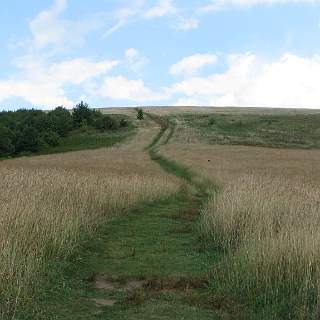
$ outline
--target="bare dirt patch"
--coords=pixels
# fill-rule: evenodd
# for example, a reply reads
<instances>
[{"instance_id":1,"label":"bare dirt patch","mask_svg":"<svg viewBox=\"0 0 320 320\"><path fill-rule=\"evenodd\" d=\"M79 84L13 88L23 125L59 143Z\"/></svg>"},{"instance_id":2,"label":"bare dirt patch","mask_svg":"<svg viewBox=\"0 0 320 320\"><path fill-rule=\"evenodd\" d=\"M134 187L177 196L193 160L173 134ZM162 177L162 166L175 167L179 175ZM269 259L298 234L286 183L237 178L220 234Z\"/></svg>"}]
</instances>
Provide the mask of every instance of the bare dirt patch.
<instances>
[{"instance_id":1,"label":"bare dirt patch","mask_svg":"<svg viewBox=\"0 0 320 320\"><path fill-rule=\"evenodd\" d=\"M94 284L95 288L100 290L115 291L130 291L140 289L144 287L147 282L146 280L135 279L121 280L117 280L107 276L101 275L97 275L94 280Z\"/></svg>"},{"instance_id":2,"label":"bare dirt patch","mask_svg":"<svg viewBox=\"0 0 320 320\"><path fill-rule=\"evenodd\" d=\"M193 231L193 229L191 225L181 225L183 226L179 226L172 229L171 232L175 234L180 234L178 233L183 234L192 233Z\"/></svg>"},{"instance_id":3,"label":"bare dirt patch","mask_svg":"<svg viewBox=\"0 0 320 320\"><path fill-rule=\"evenodd\" d=\"M156 278L150 279L145 283L145 287L154 291L180 290L184 291L186 290L195 289L199 289L207 287L209 280L206 276L202 277L173 277L162 279L160 278Z\"/></svg>"},{"instance_id":4,"label":"bare dirt patch","mask_svg":"<svg viewBox=\"0 0 320 320\"><path fill-rule=\"evenodd\" d=\"M105 299L89 298L84 299L87 301L91 301L95 303L96 305L96 306L100 307L104 307L109 306L109 307L114 306L117 302L117 300L109 299Z\"/></svg>"},{"instance_id":5,"label":"bare dirt patch","mask_svg":"<svg viewBox=\"0 0 320 320\"><path fill-rule=\"evenodd\" d=\"M179 219L189 221L194 221L199 215L199 209L197 208L188 208L186 209L180 209L170 216L170 218L175 219Z\"/></svg>"}]
</instances>

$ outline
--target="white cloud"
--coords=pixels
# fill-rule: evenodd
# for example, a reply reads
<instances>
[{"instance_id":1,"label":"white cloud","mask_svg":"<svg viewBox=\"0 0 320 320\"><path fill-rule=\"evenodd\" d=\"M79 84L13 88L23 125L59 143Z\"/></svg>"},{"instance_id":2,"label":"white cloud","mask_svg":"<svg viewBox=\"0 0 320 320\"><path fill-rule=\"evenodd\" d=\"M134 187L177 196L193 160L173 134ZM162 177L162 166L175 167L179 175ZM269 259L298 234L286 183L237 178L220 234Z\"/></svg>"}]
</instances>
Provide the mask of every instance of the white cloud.
<instances>
[{"instance_id":1,"label":"white cloud","mask_svg":"<svg viewBox=\"0 0 320 320\"><path fill-rule=\"evenodd\" d=\"M63 15L67 8L67 0L55 0L52 7L39 13L35 18L30 21L29 26L32 36L32 40L24 42L29 47L29 51L45 53L47 56L52 55L58 51L63 51L70 47L83 45L85 42L85 37L89 32L102 26L103 23L98 15L94 15L87 18L75 20L64 19Z\"/></svg>"},{"instance_id":2,"label":"white cloud","mask_svg":"<svg viewBox=\"0 0 320 320\"><path fill-rule=\"evenodd\" d=\"M61 86L51 83L39 83L31 82L20 80L9 80L5 81L0 81L0 101L4 101L10 98L15 97L19 97L24 99L29 102L35 106L44 106L50 108L50 106L57 106L59 105L70 106L74 103L66 97L63 89Z\"/></svg>"},{"instance_id":3,"label":"white cloud","mask_svg":"<svg viewBox=\"0 0 320 320\"><path fill-rule=\"evenodd\" d=\"M132 59L138 56L139 54L138 50L134 48L130 48L126 50L125 53L126 57L130 59Z\"/></svg>"},{"instance_id":4,"label":"white cloud","mask_svg":"<svg viewBox=\"0 0 320 320\"><path fill-rule=\"evenodd\" d=\"M200 101L202 100L198 98L194 98L182 97L184 98L180 98L172 105L175 106L207 106L206 101Z\"/></svg>"},{"instance_id":5,"label":"white cloud","mask_svg":"<svg viewBox=\"0 0 320 320\"><path fill-rule=\"evenodd\" d=\"M144 0L137 0L131 2L130 6L122 8L114 12L108 17L116 20L115 24L111 27L104 33L103 37L106 37L117 31L126 25L129 21L131 19L135 17L140 15L144 5Z\"/></svg>"},{"instance_id":6,"label":"white cloud","mask_svg":"<svg viewBox=\"0 0 320 320\"><path fill-rule=\"evenodd\" d=\"M159 0L158 4L146 11L144 15L147 18L151 18L162 17L168 15L175 14L177 10L175 6L173 4L172 0Z\"/></svg>"},{"instance_id":7,"label":"white cloud","mask_svg":"<svg viewBox=\"0 0 320 320\"><path fill-rule=\"evenodd\" d=\"M93 78L104 74L119 64L119 61L115 60L107 60L95 62L87 59L79 58L77 59L69 60L57 63L50 66L46 73L45 78L52 79L59 82L64 83L69 83L78 85L89 79Z\"/></svg>"},{"instance_id":8,"label":"white cloud","mask_svg":"<svg viewBox=\"0 0 320 320\"><path fill-rule=\"evenodd\" d=\"M41 12L30 22L29 27L32 34L32 38L24 43L24 48L27 53L14 60L14 65L17 71L8 78L0 80L0 101L4 101L11 98L16 97L22 98L34 105L46 107L51 107L59 105L72 106L73 102L68 97L66 90L66 86L79 86L79 90L83 93L87 91L92 91L92 82L119 64L118 60L105 60L95 61L85 58L66 59L59 61L54 61L55 54L57 50L64 50L65 46L81 41L85 32L94 27L94 22L73 22L61 19L61 16L67 8L67 0L55 0L53 6L47 10Z\"/></svg>"},{"instance_id":9,"label":"white cloud","mask_svg":"<svg viewBox=\"0 0 320 320\"><path fill-rule=\"evenodd\" d=\"M63 61L49 65L40 61L29 60L26 58L20 61L20 73L13 79L4 80L0 81L0 102L16 96L24 99L34 105L49 107L63 105L68 107L74 104L67 96L64 89L66 85L72 85L81 86L82 90L85 90L86 82L105 74L119 63L118 61L108 61L108 60L96 62L86 59L76 59Z\"/></svg>"},{"instance_id":10,"label":"white cloud","mask_svg":"<svg viewBox=\"0 0 320 320\"><path fill-rule=\"evenodd\" d=\"M48 45L48 44L61 45L65 38L66 32L65 24L60 20L60 16L65 10L67 6L67 0L56 0L51 8L45 11L43 11L34 19L30 23L30 29L33 35L33 43L36 48L40 49Z\"/></svg>"},{"instance_id":11,"label":"white cloud","mask_svg":"<svg viewBox=\"0 0 320 320\"><path fill-rule=\"evenodd\" d=\"M196 54L191 56L183 58L182 60L175 64L171 66L170 70L170 74L177 76L182 75L193 75L195 74L206 65L211 65L216 63L217 61L217 56L213 54Z\"/></svg>"},{"instance_id":12,"label":"white cloud","mask_svg":"<svg viewBox=\"0 0 320 320\"><path fill-rule=\"evenodd\" d=\"M128 79L122 76L117 76L115 77L108 77L105 79L100 91L101 96L110 98L116 100L126 100L141 103L153 101L159 101L167 98L167 93L156 92L149 88L145 86L144 81L140 79L138 80L134 80Z\"/></svg>"},{"instance_id":13,"label":"white cloud","mask_svg":"<svg viewBox=\"0 0 320 320\"><path fill-rule=\"evenodd\" d=\"M206 5L200 8L201 13L202 12L210 12L232 7L250 7L256 5L269 5L278 4L299 3L314 4L320 2L319 0L212 0Z\"/></svg>"},{"instance_id":14,"label":"white cloud","mask_svg":"<svg viewBox=\"0 0 320 320\"><path fill-rule=\"evenodd\" d=\"M188 30L197 29L199 26L199 20L198 20L194 18L186 18L180 17L176 23L175 26L176 29L181 30L187 31Z\"/></svg>"},{"instance_id":15,"label":"white cloud","mask_svg":"<svg viewBox=\"0 0 320 320\"><path fill-rule=\"evenodd\" d=\"M172 0L158 0L154 6L148 7L146 5L147 1L143 0L132 0L129 5L113 12L107 15L108 19L115 20L114 24L110 27L107 30L102 37L107 37L120 29L124 27L129 23L141 19L146 19L148 20L170 16L173 22L169 22L174 29L185 31L198 28L199 26L199 21L194 18L188 18L184 17L181 13L182 10L180 8L176 7Z\"/></svg>"},{"instance_id":16,"label":"white cloud","mask_svg":"<svg viewBox=\"0 0 320 320\"><path fill-rule=\"evenodd\" d=\"M284 55L277 61L265 64L260 63L255 55L249 54L235 55L228 56L229 66L226 72L218 74L214 74L208 77L194 77L173 85L171 90L174 93L182 94L184 99L192 99L192 101L199 101L201 105L208 105L223 106L230 105L234 106L275 107L295 107L316 108L320 108L320 57L316 56L303 58L289 53Z\"/></svg>"},{"instance_id":17,"label":"white cloud","mask_svg":"<svg viewBox=\"0 0 320 320\"><path fill-rule=\"evenodd\" d=\"M127 67L131 70L136 73L141 73L144 68L150 61L149 59L141 55L137 49L133 48L130 48L125 51L126 63Z\"/></svg>"},{"instance_id":18,"label":"white cloud","mask_svg":"<svg viewBox=\"0 0 320 320\"><path fill-rule=\"evenodd\" d=\"M87 20L74 21L63 19L62 16L67 7L67 0L56 0L52 7L39 13L34 19L30 21L29 26L32 36L32 40L29 44L31 50L35 51L48 50L48 45L50 51L60 50L64 50L65 48L75 44L84 44L84 35L97 26L97 22L93 19Z\"/></svg>"}]
</instances>

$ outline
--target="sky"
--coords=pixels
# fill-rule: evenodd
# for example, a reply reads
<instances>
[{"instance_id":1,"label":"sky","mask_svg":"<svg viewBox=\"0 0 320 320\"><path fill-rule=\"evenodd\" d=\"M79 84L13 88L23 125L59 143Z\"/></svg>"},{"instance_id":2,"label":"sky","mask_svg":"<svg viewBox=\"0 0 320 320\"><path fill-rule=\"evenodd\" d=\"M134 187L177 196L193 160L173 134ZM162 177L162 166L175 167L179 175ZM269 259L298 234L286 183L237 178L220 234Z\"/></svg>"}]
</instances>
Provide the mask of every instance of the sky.
<instances>
[{"instance_id":1,"label":"sky","mask_svg":"<svg viewBox=\"0 0 320 320\"><path fill-rule=\"evenodd\" d=\"M118 0L1 0L0 5L0 110L12 110L23 107L49 109L59 106L72 107L82 99L94 107L143 106L161 105L271 107L320 108L320 0Z\"/></svg>"}]
</instances>

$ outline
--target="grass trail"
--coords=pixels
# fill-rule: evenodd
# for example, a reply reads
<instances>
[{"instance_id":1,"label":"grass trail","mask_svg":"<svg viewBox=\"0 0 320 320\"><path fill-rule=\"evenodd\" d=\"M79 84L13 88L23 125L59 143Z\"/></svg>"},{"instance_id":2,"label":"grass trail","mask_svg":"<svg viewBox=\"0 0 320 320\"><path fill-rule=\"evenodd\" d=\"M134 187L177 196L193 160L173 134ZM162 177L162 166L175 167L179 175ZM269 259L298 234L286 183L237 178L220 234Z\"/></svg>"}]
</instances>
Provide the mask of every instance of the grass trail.
<instances>
[{"instance_id":1,"label":"grass trail","mask_svg":"<svg viewBox=\"0 0 320 320\"><path fill-rule=\"evenodd\" d=\"M243 317L243 310L225 297L213 295L209 287L210 272L213 260L218 259L216 251L206 251L199 239L198 225L199 211L205 196L204 192L194 184L194 192L182 192L161 201L145 204L126 215L118 217L106 225L101 231L100 238L93 242L91 240L84 243L81 249L74 255L73 260L59 266L60 270L56 270L51 276L55 279L60 275L59 283L48 292L41 297L40 309L44 311L41 319L111 319L115 320L172 319L248 319L247 315ZM161 135L155 136L155 141L148 148L151 157L165 169L192 184L192 173L167 159L158 155L156 148L166 130L162 126Z\"/></svg>"},{"instance_id":2,"label":"grass trail","mask_svg":"<svg viewBox=\"0 0 320 320\"><path fill-rule=\"evenodd\" d=\"M89 242L78 257L78 261L71 263L65 267L63 280L65 289L57 288L60 292L60 296L50 301L44 297L44 303L48 309L44 318L51 319L162 319L219 319L218 315L222 310L215 310L214 304L209 303L208 274L213 257L207 256L199 245L195 228L197 216L198 199L194 198L189 202L181 196L177 196L141 207L130 214L114 220L105 227L99 240L93 244Z\"/></svg>"}]
</instances>

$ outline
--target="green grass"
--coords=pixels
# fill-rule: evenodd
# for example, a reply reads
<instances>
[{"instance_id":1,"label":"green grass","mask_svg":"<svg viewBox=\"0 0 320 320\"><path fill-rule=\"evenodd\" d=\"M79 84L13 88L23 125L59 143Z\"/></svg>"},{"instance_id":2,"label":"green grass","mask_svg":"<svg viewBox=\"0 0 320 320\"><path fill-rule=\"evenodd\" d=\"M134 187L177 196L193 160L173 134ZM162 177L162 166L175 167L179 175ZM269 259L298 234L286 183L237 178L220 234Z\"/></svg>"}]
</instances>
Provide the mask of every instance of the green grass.
<instances>
[{"instance_id":1,"label":"green grass","mask_svg":"<svg viewBox=\"0 0 320 320\"><path fill-rule=\"evenodd\" d=\"M83 239L75 253L66 261L55 261L45 283L40 287L39 298L35 303L38 307L29 319L110 319L114 320L172 319L249 319L251 315L238 304L223 295L216 295L212 292L209 281L213 262L220 260L220 252L210 248L199 239L198 224L200 208L206 196L193 181L194 174L186 168L158 154L157 149L158 144L167 129L162 127L160 134L155 137L148 150L152 158L165 170L174 174L195 186L197 190L186 192L186 190L165 199L151 203L146 203L124 215L120 215L101 227L99 237ZM132 290L102 290L95 287L95 279L102 276L114 281L119 285L131 280L145 281L143 286ZM87 300L92 298L99 299L110 299L116 301L114 306L99 307L93 302ZM26 319L26 314L20 319Z\"/></svg>"},{"instance_id":2,"label":"green grass","mask_svg":"<svg viewBox=\"0 0 320 320\"><path fill-rule=\"evenodd\" d=\"M110 130L105 132L101 132L97 130L93 129L89 129L85 131L77 130L72 131L67 137L60 138L59 145L51 147L43 147L37 152L33 153L31 152L19 154L14 157L0 157L0 161L3 160L24 156L30 156L52 154L68 152L75 151L96 149L110 147L117 143L119 143L131 136L136 132L134 126L130 126L126 128L122 128L118 130Z\"/></svg>"},{"instance_id":3,"label":"green grass","mask_svg":"<svg viewBox=\"0 0 320 320\"><path fill-rule=\"evenodd\" d=\"M153 140L151 142L145 149L147 150L151 150L159 144L161 139L167 130L171 130L166 140L165 144L168 143L172 136L174 132L175 123L171 122L169 118L165 117L161 117L154 114L149 113L145 113L145 116L149 118L160 126L160 130Z\"/></svg>"},{"instance_id":4,"label":"green grass","mask_svg":"<svg viewBox=\"0 0 320 320\"><path fill-rule=\"evenodd\" d=\"M72 132L70 135L64 138L61 138L59 146L54 147L46 148L40 151L38 154L44 154L61 153L71 151L76 151L88 149L96 149L100 148L109 147L117 143L122 141L134 133L133 128L125 128L123 129L113 131L101 132L94 130L90 130L85 132L77 131Z\"/></svg>"},{"instance_id":5,"label":"green grass","mask_svg":"<svg viewBox=\"0 0 320 320\"><path fill-rule=\"evenodd\" d=\"M221 114L219 113L190 115L186 114L178 116L189 126L196 129L202 138L206 141L212 144L223 144L289 148L320 148L320 114L295 114L290 112L278 114L247 114L243 113L237 114Z\"/></svg>"},{"instance_id":6,"label":"green grass","mask_svg":"<svg viewBox=\"0 0 320 320\"><path fill-rule=\"evenodd\" d=\"M166 171L170 173L173 173L178 177L185 180L190 183L192 183L194 175L194 174L190 169L186 167L181 165L174 161L166 158L159 154L156 150L152 149L149 152L151 159L155 161Z\"/></svg>"},{"instance_id":7,"label":"green grass","mask_svg":"<svg viewBox=\"0 0 320 320\"><path fill-rule=\"evenodd\" d=\"M146 203L124 215L120 215L101 227L95 239L83 238L79 246L67 260L56 259L38 288L37 300L33 302L32 313L28 309L21 317L17 316L16 320L47 319L59 320L86 319L140 320L159 319L177 320L208 319L257 319L251 311L215 288L215 284L211 282L213 266L221 260L223 253L211 247L201 239L199 231L199 213L202 205L207 199L206 189L208 181L197 180L197 176L187 168L158 154L159 143L165 144L170 140L175 128L162 119L157 119L161 125L160 132L146 149L154 160L165 170L184 180L193 187L182 191L165 199L151 203ZM95 288L95 280L99 277L110 279L119 286L129 281L145 281L141 287L130 290L103 290ZM117 302L112 306L98 307L91 298L113 300ZM169 134L166 139L162 141L167 129Z\"/></svg>"},{"instance_id":8,"label":"green grass","mask_svg":"<svg viewBox=\"0 0 320 320\"><path fill-rule=\"evenodd\" d=\"M41 312L33 315L32 319L140 319L220 319L224 315L230 319L248 319L243 313L241 306L234 304L230 307L230 301L221 296L216 296L212 294L207 282L213 261L218 259L216 251L206 251L199 243L197 229L197 213L198 199L181 195L176 195L158 202L146 204L126 215L116 218L101 229L99 238L95 240L87 239L69 261L57 262L50 275L47 287L43 287L43 293L37 303ZM96 275L106 275L122 283L130 279L145 279L150 281L150 286L130 291L112 291L95 289L92 280ZM112 307L97 307L93 302L84 300L86 298L114 299L118 302ZM153 283L162 282L164 287L160 289Z\"/></svg>"}]
</instances>

